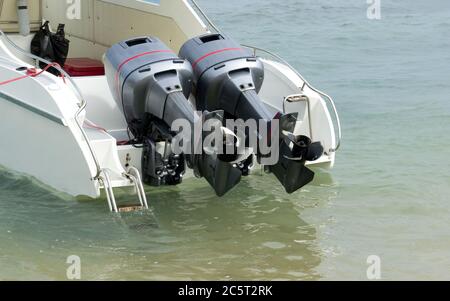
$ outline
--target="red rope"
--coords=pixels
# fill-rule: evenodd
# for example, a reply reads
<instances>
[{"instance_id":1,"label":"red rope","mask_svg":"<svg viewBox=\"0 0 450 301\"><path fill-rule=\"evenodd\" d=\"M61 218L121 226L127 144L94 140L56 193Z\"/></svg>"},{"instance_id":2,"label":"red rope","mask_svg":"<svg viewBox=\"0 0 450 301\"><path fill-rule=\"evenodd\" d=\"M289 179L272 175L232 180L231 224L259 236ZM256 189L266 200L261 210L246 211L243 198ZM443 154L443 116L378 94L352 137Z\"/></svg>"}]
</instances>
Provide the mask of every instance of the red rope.
<instances>
[{"instance_id":1,"label":"red rope","mask_svg":"<svg viewBox=\"0 0 450 301\"><path fill-rule=\"evenodd\" d=\"M88 120L85 120L85 125L86 127L94 129L105 132L106 133L108 133L108 131L104 128L97 125Z\"/></svg>"},{"instance_id":2,"label":"red rope","mask_svg":"<svg viewBox=\"0 0 450 301\"><path fill-rule=\"evenodd\" d=\"M54 67L59 67L61 68L59 64L57 63L48 64L45 68L38 72L36 68L27 68L26 73L25 75L15 78L0 82L0 86L9 84L30 77L36 77L47 71L49 68ZM87 120L85 120L85 124L87 127L95 129L108 133L108 131L102 127L98 126ZM128 141L119 141L118 140L117 145L124 145L128 144ZM63 73L61 73L61 77L62 77L64 83L66 83L65 77Z\"/></svg>"},{"instance_id":3,"label":"red rope","mask_svg":"<svg viewBox=\"0 0 450 301\"><path fill-rule=\"evenodd\" d=\"M15 78L0 82L0 86L9 84L20 80L25 79L29 77L36 77L47 71L49 68L53 67L57 67L61 68L61 66L57 63L54 63L47 65L45 68L38 72L36 68L27 68L26 73L25 75ZM66 82L65 77L63 73L61 73L61 77L62 77L64 83L66 84Z\"/></svg>"},{"instance_id":4,"label":"red rope","mask_svg":"<svg viewBox=\"0 0 450 301\"><path fill-rule=\"evenodd\" d=\"M104 128L95 124L92 122L86 119L84 125L85 127L89 128L94 129L105 132L105 133L109 134L109 132ZM128 145L129 143L129 141L121 140L123 141L117 141L116 144L117 146L121 146Z\"/></svg>"}]
</instances>

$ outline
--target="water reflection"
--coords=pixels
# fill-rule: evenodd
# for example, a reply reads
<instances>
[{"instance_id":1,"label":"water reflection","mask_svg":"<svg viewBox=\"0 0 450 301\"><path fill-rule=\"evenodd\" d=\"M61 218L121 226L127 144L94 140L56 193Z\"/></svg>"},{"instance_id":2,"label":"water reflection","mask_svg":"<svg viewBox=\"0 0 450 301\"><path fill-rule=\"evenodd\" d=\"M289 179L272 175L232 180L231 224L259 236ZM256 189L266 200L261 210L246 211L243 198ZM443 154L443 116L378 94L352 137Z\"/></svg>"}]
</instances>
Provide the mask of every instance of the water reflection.
<instances>
[{"instance_id":1,"label":"water reflection","mask_svg":"<svg viewBox=\"0 0 450 301\"><path fill-rule=\"evenodd\" d=\"M74 253L83 259L83 279L193 280L230 279L248 280L267 279L318 279L322 276L316 271L321 261L322 253L317 243L317 225L308 224L300 216L305 208L320 206L320 199L327 199L332 191L327 194L322 191L318 201L314 186L309 186L308 190L289 196L285 194L277 181L270 176L255 176L245 179L240 186L223 198L217 198L206 183L190 178L180 187L165 187L147 192L152 211L116 215L108 213L105 200L83 201L65 200L34 184L28 178L0 175L1 188L0 201L0 234L0 248L2 253L0 279L65 279L65 259Z\"/></svg>"}]
</instances>

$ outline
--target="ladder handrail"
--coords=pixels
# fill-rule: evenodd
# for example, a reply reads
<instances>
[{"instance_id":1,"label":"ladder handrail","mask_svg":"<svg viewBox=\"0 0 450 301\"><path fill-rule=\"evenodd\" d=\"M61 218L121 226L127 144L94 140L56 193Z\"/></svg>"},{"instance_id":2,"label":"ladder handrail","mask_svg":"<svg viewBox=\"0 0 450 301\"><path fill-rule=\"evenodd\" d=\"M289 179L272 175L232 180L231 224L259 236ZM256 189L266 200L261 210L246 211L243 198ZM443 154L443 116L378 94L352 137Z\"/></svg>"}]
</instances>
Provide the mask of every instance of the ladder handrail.
<instances>
[{"instance_id":1,"label":"ladder handrail","mask_svg":"<svg viewBox=\"0 0 450 301\"><path fill-rule=\"evenodd\" d=\"M148 203L144 188L142 183L142 179L138 169L132 166L128 168L128 173L125 174L125 176L132 177L131 180L134 176L135 180L134 179L138 195L140 200L142 204L145 209L149 209Z\"/></svg>"},{"instance_id":2,"label":"ladder handrail","mask_svg":"<svg viewBox=\"0 0 450 301\"><path fill-rule=\"evenodd\" d=\"M107 199L110 211L113 212L118 212L117 202L116 201L114 193L109 174L107 169L104 169L100 171L102 172L104 176L99 178L103 185Z\"/></svg>"},{"instance_id":3,"label":"ladder handrail","mask_svg":"<svg viewBox=\"0 0 450 301\"><path fill-rule=\"evenodd\" d=\"M79 88L75 82L67 72L60 67L54 66L60 73L64 75L66 79L71 83L71 87L78 99L80 101L78 105L79 109L77 111L74 116L75 121L87 145L93 160L96 166L96 174L92 180L98 180L102 172L100 164L94 151L86 132L84 130L82 125L80 124L79 119L80 114L84 111L87 105L87 102L82 95ZM6 42L8 42L12 47L25 56L34 60L48 65L52 63L44 59L30 53L26 51L17 45L0 29L0 36L3 36Z\"/></svg>"}]
</instances>

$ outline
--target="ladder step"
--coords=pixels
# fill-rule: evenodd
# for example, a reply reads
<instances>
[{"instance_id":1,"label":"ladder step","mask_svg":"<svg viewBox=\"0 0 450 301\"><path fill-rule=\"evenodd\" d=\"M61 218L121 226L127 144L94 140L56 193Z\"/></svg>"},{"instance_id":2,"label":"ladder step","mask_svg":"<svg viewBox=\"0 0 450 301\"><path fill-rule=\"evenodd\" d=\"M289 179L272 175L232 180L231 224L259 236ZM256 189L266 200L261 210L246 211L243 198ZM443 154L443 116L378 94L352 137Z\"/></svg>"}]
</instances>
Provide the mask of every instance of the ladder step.
<instances>
[{"instance_id":1,"label":"ladder step","mask_svg":"<svg viewBox=\"0 0 450 301\"><path fill-rule=\"evenodd\" d=\"M146 209L144 206L138 205L131 205L129 206L125 205L123 206L119 206L118 209L119 213L126 213L133 212L142 211Z\"/></svg>"}]
</instances>

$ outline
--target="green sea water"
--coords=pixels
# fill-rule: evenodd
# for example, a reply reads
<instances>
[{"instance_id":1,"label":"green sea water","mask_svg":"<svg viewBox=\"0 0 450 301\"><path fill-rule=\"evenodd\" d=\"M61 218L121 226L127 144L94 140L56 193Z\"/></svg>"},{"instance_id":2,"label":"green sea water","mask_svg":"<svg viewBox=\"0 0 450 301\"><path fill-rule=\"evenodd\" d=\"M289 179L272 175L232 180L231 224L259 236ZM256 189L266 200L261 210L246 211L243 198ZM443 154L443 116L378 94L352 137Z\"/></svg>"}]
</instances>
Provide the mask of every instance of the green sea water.
<instances>
[{"instance_id":1,"label":"green sea water","mask_svg":"<svg viewBox=\"0 0 450 301\"><path fill-rule=\"evenodd\" d=\"M190 179L179 187L148 190L151 212L126 214L120 218L109 213L105 200L91 201L75 200L43 188L32 180L4 170L0 171L0 280L66 280L67 257L74 254L81 258L83 280L367 280L367 257L374 254L381 259L381 277L386 280L450 280L450 56L450 3L446 1L381 0L381 20L368 20L366 13L368 5L365 0L226 0L197 0L223 31L242 42L273 50L289 61L313 84L334 97L342 118L344 138L334 171L318 174L313 184L292 195L287 195L272 176L258 174L245 180L223 199L216 198L206 182Z\"/></svg>"}]
</instances>

